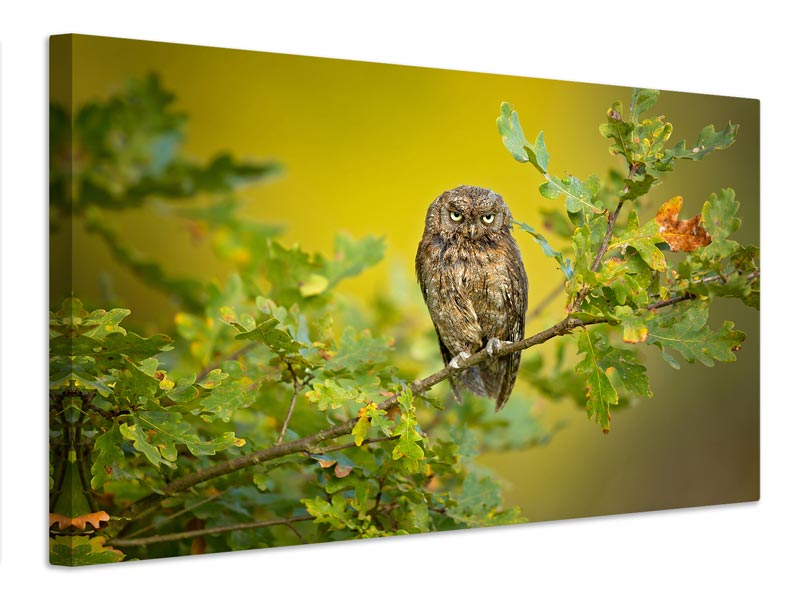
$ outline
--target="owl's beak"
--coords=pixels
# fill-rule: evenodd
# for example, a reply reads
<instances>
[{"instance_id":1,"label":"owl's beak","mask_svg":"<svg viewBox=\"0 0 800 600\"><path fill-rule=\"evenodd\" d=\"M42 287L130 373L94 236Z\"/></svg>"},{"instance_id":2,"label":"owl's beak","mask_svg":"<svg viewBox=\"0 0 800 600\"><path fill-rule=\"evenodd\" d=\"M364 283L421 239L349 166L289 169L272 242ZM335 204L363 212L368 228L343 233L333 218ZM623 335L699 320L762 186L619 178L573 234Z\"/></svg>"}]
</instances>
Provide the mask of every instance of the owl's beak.
<instances>
[{"instance_id":1,"label":"owl's beak","mask_svg":"<svg viewBox=\"0 0 800 600\"><path fill-rule=\"evenodd\" d=\"M469 228L470 236L471 239L474 239L476 234L476 226L475 224L471 224Z\"/></svg>"}]
</instances>

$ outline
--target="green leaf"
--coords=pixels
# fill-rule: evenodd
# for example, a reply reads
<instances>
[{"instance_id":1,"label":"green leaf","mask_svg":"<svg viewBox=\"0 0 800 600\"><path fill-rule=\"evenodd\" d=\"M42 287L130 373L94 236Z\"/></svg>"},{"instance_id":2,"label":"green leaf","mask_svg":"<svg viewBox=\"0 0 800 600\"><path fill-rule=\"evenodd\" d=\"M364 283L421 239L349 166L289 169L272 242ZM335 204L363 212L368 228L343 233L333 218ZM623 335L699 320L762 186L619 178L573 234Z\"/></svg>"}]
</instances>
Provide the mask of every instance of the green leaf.
<instances>
[{"instance_id":1,"label":"green leaf","mask_svg":"<svg viewBox=\"0 0 800 600\"><path fill-rule=\"evenodd\" d=\"M127 309L113 309L108 311L102 310L93 311L82 323L83 327L88 328L95 326L84 333L85 336L96 339L101 339L112 333L126 334L126 330L119 326L119 323L125 318L130 315L131 311Z\"/></svg>"},{"instance_id":2,"label":"green leaf","mask_svg":"<svg viewBox=\"0 0 800 600\"><path fill-rule=\"evenodd\" d=\"M471 470L464 479L462 492L455 498L455 505L447 510L447 514L457 522L469 527L476 527L506 524L519 523L525 520L520 518L518 510L501 510L502 499L499 485L493 478L486 476L481 477L475 472Z\"/></svg>"},{"instance_id":3,"label":"green leaf","mask_svg":"<svg viewBox=\"0 0 800 600\"><path fill-rule=\"evenodd\" d=\"M544 236L538 233L530 226L525 223L513 220L513 223L518 226L533 237L536 242L540 245L544 253L548 257L555 258L567 279L571 278L574 273L574 271L570 264L570 260L563 257L562 253L554 251L544 237Z\"/></svg>"},{"instance_id":4,"label":"green leaf","mask_svg":"<svg viewBox=\"0 0 800 600\"><path fill-rule=\"evenodd\" d=\"M694 363L696 360L707 366L713 366L715 361L727 362L736 361L735 351L740 348L746 336L743 332L733 329L733 322L725 321L720 329L715 331L707 327L708 313L708 302L697 300L685 302L675 306L668 312L658 314L648 336L648 343L660 347L665 360L673 367L679 368L679 364L669 355L668 350L678 351L688 363Z\"/></svg>"},{"instance_id":5,"label":"green leaf","mask_svg":"<svg viewBox=\"0 0 800 600\"><path fill-rule=\"evenodd\" d=\"M634 122L638 122L640 114L651 108L657 101L661 91L654 89L646 89L634 88L630 109L631 119Z\"/></svg>"},{"instance_id":6,"label":"green leaf","mask_svg":"<svg viewBox=\"0 0 800 600\"><path fill-rule=\"evenodd\" d=\"M417 443L424 439L417 429L417 425L413 396L407 388L399 397L398 401L403 410L400 420L392 434L399 436L392 450L392 459L401 461L405 470L409 472L417 472L420 467L420 462L425 456L424 448Z\"/></svg>"},{"instance_id":7,"label":"green leaf","mask_svg":"<svg viewBox=\"0 0 800 600\"><path fill-rule=\"evenodd\" d=\"M615 310L615 315L619 320L623 329L623 341L631 344L641 343L647 340L649 331L648 324L654 317L653 313L649 311L637 312L628 306L618 306Z\"/></svg>"},{"instance_id":8,"label":"green leaf","mask_svg":"<svg viewBox=\"0 0 800 600\"><path fill-rule=\"evenodd\" d=\"M92 478L91 485L94 490L102 491L104 484L115 477L125 465L125 457L121 447L123 440L118 423L114 422L109 430L97 437L94 442L94 458L91 467Z\"/></svg>"},{"instance_id":9,"label":"green leaf","mask_svg":"<svg viewBox=\"0 0 800 600\"><path fill-rule=\"evenodd\" d=\"M158 334L148 338L142 338L137 334L130 332L124 334L115 331L101 339L95 339L84 336L73 338L60 337L50 339L50 356L64 355L69 356L92 356L99 360L119 360L120 354L138 362L172 349L171 340L166 335Z\"/></svg>"},{"instance_id":10,"label":"green leaf","mask_svg":"<svg viewBox=\"0 0 800 600\"><path fill-rule=\"evenodd\" d=\"M161 455L157 447L150 443L149 432L141 427L135 419L131 426L126 423L120 424L120 432L124 438L133 441L134 448L145 456L153 465L158 466L162 464L175 468L171 461L174 461L177 457L177 453L170 453L171 460L165 460L161 458Z\"/></svg>"},{"instance_id":11,"label":"green leaf","mask_svg":"<svg viewBox=\"0 0 800 600\"><path fill-rule=\"evenodd\" d=\"M620 196L622 200L633 200L642 196L648 193L652 186L657 180L651 174L647 173L640 179L624 179L623 186L624 193Z\"/></svg>"},{"instance_id":12,"label":"green leaf","mask_svg":"<svg viewBox=\"0 0 800 600\"><path fill-rule=\"evenodd\" d=\"M335 239L334 250L334 258L325 264L325 274L330 282L328 286L333 287L342 280L349 277L353 277L359 274L365 269L378 263L384 256L386 249L386 244L383 238L370 235L358 240L345 233L338 233Z\"/></svg>"},{"instance_id":13,"label":"green leaf","mask_svg":"<svg viewBox=\"0 0 800 600\"><path fill-rule=\"evenodd\" d=\"M300 284L300 292L303 297L307 297L319 295L329 287L329 280L325 277L316 273L312 273L308 278L308 279Z\"/></svg>"},{"instance_id":14,"label":"green leaf","mask_svg":"<svg viewBox=\"0 0 800 600\"><path fill-rule=\"evenodd\" d=\"M607 122L599 127L601 135L612 140L609 150L612 155L622 155L628 163L633 163L633 145L632 134L635 124L624 120L622 114L622 107L619 102L615 102L607 112Z\"/></svg>"},{"instance_id":15,"label":"green leaf","mask_svg":"<svg viewBox=\"0 0 800 600\"><path fill-rule=\"evenodd\" d=\"M339 408L348 401L362 402L366 397L361 389L357 386L351 385L343 386L339 384L342 382L329 378L321 382L317 381L312 382L312 389L305 393L305 397L312 403L316 405L318 409L322 411Z\"/></svg>"},{"instance_id":16,"label":"green leaf","mask_svg":"<svg viewBox=\"0 0 800 600\"><path fill-rule=\"evenodd\" d=\"M712 124L705 126L702 130L693 146L687 147L685 139L678 143L672 152L672 157L679 159L699 160L712 151L724 149L730 147L734 142L739 128L738 124L729 123L724 129L718 132Z\"/></svg>"},{"instance_id":17,"label":"green leaf","mask_svg":"<svg viewBox=\"0 0 800 600\"><path fill-rule=\"evenodd\" d=\"M258 384L245 374L241 365L235 361L227 361L224 365L225 377L219 379L220 383L200 396L199 405L202 409L201 417L208 422L219 420L226 423L230 421L236 411L250 406L255 402Z\"/></svg>"},{"instance_id":18,"label":"green leaf","mask_svg":"<svg viewBox=\"0 0 800 600\"><path fill-rule=\"evenodd\" d=\"M580 334L578 345L579 353L586 355L575 367L576 373L586 376L587 415L601 425L603 432L610 432L611 406L619 403L619 394L609 376L618 374L617 380L634 396L645 397L652 396L645 368L639 361L633 351L620 349L610 345L602 334L585 329Z\"/></svg>"},{"instance_id":19,"label":"green leaf","mask_svg":"<svg viewBox=\"0 0 800 600\"><path fill-rule=\"evenodd\" d=\"M576 365L576 373L587 375L586 392L587 401L586 403L587 413L589 417L595 416L595 420L600 424L604 433L608 433L610 429L610 406L618 403L618 394L601 365L588 331L583 331L579 343L579 352L586 354L585 358Z\"/></svg>"},{"instance_id":20,"label":"green leaf","mask_svg":"<svg viewBox=\"0 0 800 600\"><path fill-rule=\"evenodd\" d=\"M663 241L658 232L658 225L653 219L640 228L636 211L631 211L625 229L617 236L613 236L608 250L618 250L623 253L628 246L634 249L653 271L666 271L666 258L657 245Z\"/></svg>"},{"instance_id":21,"label":"green leaf","mask_svg":"<svg viewBox=\"0 0 800 600\"><path fill-rule=\"evenodd\" d=\"M292 338L292 335L280 325L280 321L276 317L271 317L261 323L253 330L241 333L236 336L237 339L255 340L268 346L271 350L280 355L293 354L306 346Z\"/></svg>"},{"instance_id":22,"label":"green leaf","mask_svg":"<svg viewBox=\"0 0 800 600\"><path fill-rule=\"evenodd\" d=\"M213 455L217 452L235 445L240 447L245 441L236 438L233 432L226 432L214 439L203 442L190 424L183 422L181 414L164 410L140 410L126 417L132 422L120 424L120 432L124 438L132 441L134 449L141 453L155 466L164 465L174 469L178 453L177 445L184 445L194 456Z\"/></svg>"},{"instance_id":23,"label":"green leaf","mask_svg":"<svg viewBox=\"0 0 800 600\"><path fill-rule=\"evenodd\" d=\"M571 213L583 213L598 214L605 210L595 205L594 200L597 190L595 186L597 182L591 179L584 183L571 174L559 179L548 174L546 182L539 187L540 194L549 199L557 199L563 196L566 200L566 210Z\"/></svg>"},{"instance_id":24,"label":"green leaf","mask_svg":"<svg viewBox=\"0 0 800 600\"><path fill-rule=\"evenodd\" d=\"M545 173L548 171L550 155L545 145L544 138L544 132L540 132L531 148L526 147L526 151L530 160L541 173Z\"/></svg>"},{"instance_id":25,"label":"green leaf","mask_svg":"<svg viewBox=\"0 0 800 600\"><path fill-rule=\"evenodd\" d=\"M204 389L212 389L218 387L223 381L229 377L229 374L225 372L220 368L215 368L207 373L203 380L197 384Z\"/></svg>"},{"instance_id":26,"label":"green leaf","mask_svg":"<svg viewBox=\"0 0 800 600\"><path fill-rule=\"evenodd\" d=\"M610 296L605 289L601 291L608 301L620 306L628 304L635 306L646 304L649 300L648 289L651 283L653 272L638 253L630 253L624 256L612 256L601 263L601 267L596 274L596 281L611 292ZM604 315L609 316L604 311Z\"/></svg>"},{"instance_id":27,"label":"green leaf","mask_svg":"<svg viewBox=\"0 0 800 600\"><path fill-rule=\"evenodd\" d=\"M386 411L378 408L377 404L373 403L369 403L365 408L366 415L370 420L372 426L378 427L385 436L391 436L394 425L394 422L386 417L387 413Z\"/></svg>"},{"instance_id":28,"label":"green leaf","mask_svg":"<svg viewBox=\"0 0 800 600\"><path fill-rule=\"evenodd\" d=\"M688 288L690 292L700 297L712 299L718 297L731 297L740 299L748 306L758 307L758 300L760 289L758 277L751 277L754 271L752 268L741 272L735 271L729 274L723 279L714 279L706 283L701 282L695 283L690 283Z\"/></svg>"},{"instance_id":29,"label":"green leaf","mask_svg":"<svg viewBox=\"0 0 800 600\"><path fill-rule=\"evenodd\" d=\"M713 259L719 259L732 255L740 245L736 242L727 238L739 229L741 220L735 216L739 207L739 202L735 200L735 191L728 188L722 190L719 195L713 193L704 204L702 210L703 223L712 240L711 244L703 248L701 252L704 256Z\"/></svg>"},{"instance_id":30,"label":"green leaf","mask_svg":"<svg viewBox=\"0 0 800 600\"><path fill-rule=\"evenodd\" d=\"M386 362L388 353L392 351L393 339L386 337L375 337L367 330L358 331L351 327L346 327L343 331L335 352L325 363L325 369L336 372L345 370L351 373L360 373L372 371L376 365L380 365Z\"/></svg>"},{"instance_id":31,"label":"green leaf","mask_svg":"<svg viewBox=\"0 0 800 600\"><path fill-rule=\"evenodd\" d=\"M275 240L269 240L267 244L267 255L265 260L270 287L269 296L280 306L290 306L305 300L300 291L301 286L310 280L313 274L321 275L325 265L324 259L318 254L311 255L304 251L297 245L290 248L285 247ZM331 280L330 274L327 279Z\"/></svg>"},{"instance_id":32,"label":"green leaf","mask_svg":"<svg viewBox=\"0 0 800 600\"><path fill-rule=\"evenodd\" d=\"M748 277L749 285L749 289L743 289L741 294L738 295L743 301L747 305L758 309L760 304L760 268L759 266L760 254L759 248L754 246L749 246L745 247L740 247L730 259L731 264L738 272L758 275L753 278Z\"/></svg>"},{"instance_id":33,"label":"green leaf","mask_svg":"<svg viewBox=\"0 0 800 600\"><path fill-rule=\"evenodd\" d=\"M501 452L524 449L546 444L560 425L546 426L542 418L542 411L537 405L520 400L516 402L513 398L498 414L491 402L486 402L482 415L476 425L480 430L482 451L496 451Z\"/></svg>"},{"instance_id":34,"label":"green leaf","mask_svg":"<svg viewBox=\"0 0 800 600\"><path fill-rule=\"evenodd\" d=\"M395 435L400 435L393 449L392 455L393 459L397 460L404 457L415 460L424 458L424 451L422 447L416 443L424 438L416 429L416 419L408 413L404 413L401 417L400 422L394 432Z\"/></svg>"},{"instance_id":35,"label":"green leaf","mask_svg":"<svg viewBox=\"0 0 800 600\"><path fill-rule=\"evenodd\" d=\"M501 114L497 119L497 127L505 146L516 160L520 162L531 162L540 173L546 174L549 166L549 153L546 148L543 131L539 133L533 145L526 139L516 111L512 110L509 103L503 102L501 106Z\"/></svg>"},{"instance_id":36,"label":"green leaf","mask_svg":"<svg viewBox=\"0 0 800 600\"><path fill-rule=\"evenodd\" d=\"M338 530L344 529L357 530L358 524L355 515L348 508L347 501L342 495L335 495L329 502L322 498L302 499L301 502L305 505L309 515L315 517L314 522L326 524L333 529Z\"/></svg>"},{"instance_id":37,"label":"green leaf","mask_svg":"<svg viewBox=\"0 0 800 600\"><path fill-rule=\"evenodd\" d=\"M430 526L430 514L428 505L424 503L407 502L406 514L409 520L408 529L413 533L423 533L431 531Z\"/></svg>"},{"instance_id":38,"label":"green leaf","mask_svg":"<svg viewBox=\"0 0 800 600\"><path fill-rule=\"evenodd\" d=\"M90 537L79 535L73 536L57 536L50 540L50 561L51 565L72 566L78 566L102 564L121 562L125 556L121 551L104 545L106 540L103 536L94 536Z\"/></svg>"}]
</instances>

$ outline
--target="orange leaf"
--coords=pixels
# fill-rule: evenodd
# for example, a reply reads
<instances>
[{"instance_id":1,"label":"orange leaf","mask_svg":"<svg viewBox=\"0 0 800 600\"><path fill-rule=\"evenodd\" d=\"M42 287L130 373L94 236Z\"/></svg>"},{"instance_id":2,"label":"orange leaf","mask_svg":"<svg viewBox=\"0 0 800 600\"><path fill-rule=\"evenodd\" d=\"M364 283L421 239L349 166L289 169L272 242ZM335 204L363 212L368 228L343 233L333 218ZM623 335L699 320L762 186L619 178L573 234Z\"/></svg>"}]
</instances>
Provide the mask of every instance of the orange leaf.
<instances>
[{"instance_id":1,"label":"orange leaf","mask_svg":"<svg viewBox=\"0 0 800 600\"><path fill-rule=\"evenodd\" d=\"M353 469L353 465L342 465L337 463L334 469L334 473L337 478L343 478L347 476Z\"/></svg>"},{"instance_id":2,"label":"orange leaf","mask_svg":"<svg viewBox=\"0 0 800 600\"><path fill-rule=\"evenodd\" d=\"M99 529L101 521L108 521L111 517L104 511L97 512L75 517L70 517L54 513L50 513L49 520L49 527L57 522L59 529L63 531L70 527L74 527L81 530L85 530L87 523L92 525L93 529Z\"/></svg>"},{"instance_id":3,"label":"orange leaf","mask_svg":"<svg viewBox=\"0 0 800 600\"><path fill-rule=\"evenodd\" d=\"M681 251L689 252L697 248L709 245L713 241L701 222L702 216L699 214L689 220L679 220L678 216L684 199L680 196L675 196L664 203L659 209L655 219L659 227L659 234L674 252Z\"/></svg>"}]
</instances>

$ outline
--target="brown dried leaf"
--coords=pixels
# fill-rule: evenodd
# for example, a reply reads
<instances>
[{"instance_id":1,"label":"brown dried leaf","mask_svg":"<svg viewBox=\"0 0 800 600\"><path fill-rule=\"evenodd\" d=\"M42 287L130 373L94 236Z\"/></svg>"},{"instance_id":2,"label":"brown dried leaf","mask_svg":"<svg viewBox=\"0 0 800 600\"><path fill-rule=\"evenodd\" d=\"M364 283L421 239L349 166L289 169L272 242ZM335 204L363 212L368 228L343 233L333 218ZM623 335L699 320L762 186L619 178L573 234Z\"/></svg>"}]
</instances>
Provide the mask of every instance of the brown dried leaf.
<instances>
[{"instance_id":1,"label":"brown dried leaf","mask_svg":"<svg viewBox=\"0 0 800 600\"><path fill-rule=\"evenodd\" d=\"M207 543L204 537L197 537L192 540L190 551L190 555L201 555L206 553Z\"/></svg>"},{"instance_id":2,"label":"brown dried leaf","mask_svg":"<svg viewBox=\"0 0 800 600\"><path fill-rule=\"evenodd\" d=\"M664 203L658 210L655 220L659 227L659 234L665 241L673 252L682 251L689 252L708 245L713 241L701 222L702 215L698 214L691 219L679 220L678 216L684 199L680 196L675 196Z\"/></svg>"},{"instance_id":3,"label":"brown dried leaf","mask_svg":"<svg viewBox=\"0 0 800 600\"><path fill-rule=\"evenodd\" d=\"M111 517L104 511L97 512L75 517L70 517L54 513L50 513L49 520L49 527L57 523L60 530L63 531L70 527L74 527L80 530L85 530L87 523L91 524L94 529L99 529L101 521L108 521Z\"/></svg>"},{"instance_id":4,"label":"brown dried leaf","mask_svg":"<svg viewBox=\"0 0 800 600\"><path fill-rule=\"evenodd\" d=\"M337 478L343 478L347 476L353 469L353 465L342 465L337 463L334 469L334 473Z\"/></svg>"}]
</instances>

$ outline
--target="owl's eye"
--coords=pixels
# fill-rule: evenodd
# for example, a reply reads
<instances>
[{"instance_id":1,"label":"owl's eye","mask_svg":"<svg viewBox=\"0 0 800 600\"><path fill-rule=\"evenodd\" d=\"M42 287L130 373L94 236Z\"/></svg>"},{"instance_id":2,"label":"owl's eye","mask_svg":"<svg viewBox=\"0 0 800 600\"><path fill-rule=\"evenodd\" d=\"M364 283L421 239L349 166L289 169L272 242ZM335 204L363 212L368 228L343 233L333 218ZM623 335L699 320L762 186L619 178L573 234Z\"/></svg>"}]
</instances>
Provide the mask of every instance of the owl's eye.
<instances>
[{"instance_id":1,"label":"owl's eye","mask_svg":"<svg viewBox=\"0 0 800 600\"><path fill-rule=\"evenodd\" d=\"M494 221L495 215L493 214L482 215L482 221L487 224L491 224Z\"/></svg>"},{"instance_id":2,"label":"owl's eye","mask_svg":"<svg viewBox=\"0 0 800 600\"><path fill-rule=\"evenodd\" d=\"M457 222L461 221L463 218L463 214L457 211L450 211L450 216L453 221Z\"/></svg>"}]
</instances>

